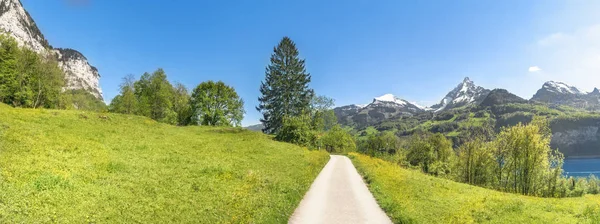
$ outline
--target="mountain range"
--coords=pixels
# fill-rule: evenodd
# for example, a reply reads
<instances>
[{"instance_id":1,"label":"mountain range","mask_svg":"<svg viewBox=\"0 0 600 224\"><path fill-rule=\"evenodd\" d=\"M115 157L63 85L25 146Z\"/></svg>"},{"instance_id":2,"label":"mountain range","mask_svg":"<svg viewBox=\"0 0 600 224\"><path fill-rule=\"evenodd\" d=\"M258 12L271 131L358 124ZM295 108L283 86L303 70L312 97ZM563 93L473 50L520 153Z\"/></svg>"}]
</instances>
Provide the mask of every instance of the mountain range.
<instances>
[{"instance_id":1,"label":"mountain range","mask_svg":"<svg viewBox=\"0 0 600 224\"><path fill-rule=\"evenodd\" d=\"M68 48L55 48L50 45L30 15L24 8L20 0L0 0L0 31L13 37L20 46L24 46L40 54L50 56L56 58L61 69L65 72L66 84L66 89L84 89L99 99L103 100L102 91L99 85L100 74L94 66L90 65L86 57L81 53L76 50Z\"/></svg>"},{"instance_id":2,"label":"mountain range","mask_svg":"<svg viewBox=\"0 0 600 224\"><path fill-rule=\"evenodd\" d=\"M381 122L387 119L396 118L403 116L413 116L423 112L433 113L437 113L467 106L489 106L510 103L541 103L552 107L561 106L569 106L578 109L593 111L600 111L600 91L596 88L591 92L587 93L567 84L561 82L549 81L544 84L531 99L527 100L513 94L504 89L498 89L490 90L477 85L467 77L455 87L438 103L429 107L421 106L404 99L399 98L391 94L386 94L379 97L375 97L371 103L366 105L361 105L355 104L337 107L334 110L339 122L344 125L353 126L360 128Z\"/></svg>"}]
</instances>

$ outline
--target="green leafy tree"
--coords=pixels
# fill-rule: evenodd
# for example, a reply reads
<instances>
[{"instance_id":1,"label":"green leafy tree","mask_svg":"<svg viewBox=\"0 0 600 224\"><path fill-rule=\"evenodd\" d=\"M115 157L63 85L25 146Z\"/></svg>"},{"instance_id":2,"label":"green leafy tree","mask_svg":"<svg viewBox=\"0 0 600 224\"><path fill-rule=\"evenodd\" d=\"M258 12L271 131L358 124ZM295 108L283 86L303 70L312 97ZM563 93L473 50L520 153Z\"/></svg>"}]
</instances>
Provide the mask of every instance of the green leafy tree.
<instances>
[{"instance_id":1,"label":"green leafy tree","mask_svg":"<svg viewBox=\"0 0 600 224\"><path fill-rule=\"evenodd\" d=\"M475 140L467 142L458 148L458 153L457 164L455 170L458 181L480 186L486 186L494 182L493 168L494 164L493 149L491 144L486 143L480 139L475 139Z\"/></svg>"},{"instance_id":2,"label":"green leafy tree","mask_svg":"<svg viewBox=\"0 0 600 224\"><path fill-rule=\"evenodd\" d=\"M454 156L454 153L452 147L452 143L446 137L439 133L431 135L423 136L415 135L411 141L408 148L407 159L411 165L420 167L424 172L439 175L445 175L450 173L450 163Z\"/></svg>"},{"instance_id":3,"label":"green leafy tree","mask_svg":"<svg viewBox=\"0 0 600 224\"><path fill-rule=\"evenodd\" d=\"M193 90L191 98L191 108L193 112L194 118L197 123L202 125L223 126L239 126L243 117L245 112L243 108L244 102L238 95L233 87L228 86L221 81L216 82L208 81L200 84Z\"/></svg>"},{"instance_id":4,"label":"green leafy tree","mask_svg":"<svg viewBox=\"0 0 600 224\"><path fill-rule=\"evenodd\" d=\"M344 153L356 151L356 144L353 137L345 130L338 125L336 125L326 132L322 138L323 145L328 152L339 153Z\"/></svg>"},{"instance_id":5,"label":"green leafy tree","mask_svg":"<svg viewBox=\"0 0 600 224\"><path fill-rule=\"evenodd\" d=\"M18 70L18 59L19 49L16 41L6 35L0 35L0 58L3 60L0 60L0 100L5 103L14 105L13 102L15 102L15 94L18 90L20 83L17 76Z\"/></svg>"},{"instance_id":6,"label":"green leafy tree","mask_svg":"<svg viewBox=\"0 0 600 224\"><path fill-rule=\"evenodd\" d=\"M122 82L119 87L121 93L115 97L111 102L109 108L111 112L121 113L126 114L132 114L136 113L138 105L138 100L135 94L135 79L132 75L128 75L122 79Z\"/></svg>"},{"instance_id":7,"label":"green leafy tree","mask_svg":"<svg viewBox=\"0 0 600 224\"><path fill-rule=\"evenodd\" d=\"M35 108L40 107L51 108L55 108L59 106L59 102L60 94L64 85L64 72L58 67L58 63L49 56L41 56L34 52L24 47L19 47L14 39L6 35L0 35L0 101L18 107L30 107Z\"/></svg>"},{"instance_id":8,"label":"green leafy tree","mask_svg":"<svg viewBox=\"0 0 600 224\"><path fill-rule=\"evenodd\" d=\"M320 132L329 130L337 124L337 118L334 113L332 109L334 105L334 100L325 96L315 96L311 99L311 109L312 123L313 129Z\"/></svg>"},{"instance_id":9,"label":"green leafy tree","mask_svg":"<svg viewBox=\"0 0 600 224\"><path fill-rule=\"evenodd\" d=\"M547 122L544 119L536 118L528 125L520 124L504 129L499 133L495 142L497 148L495 158L499 161L496 166L496 171L499 178L498 184L500 189L510 192L528 195L550 195L555 192L544 192L544 189L552 188L552 184L544 183L547 181L557 181L556 178L549 178L549 176L556 176L562 167L561 155L557 155L558 151L553 151L550 147L550 134Z\"/></svg>"},{"instance_id":10,"label":"green leafy tree","mask_svg":"<svg viewBox=\"0 0 600 224\"><path fill-rule=\"evenodd\" d=\"M270 63L266 68L265 79L261 84L260 89L261 95L258 99L260 104L255 108L264 115L261 121L266 127L262 130L266 133L275 133L279 132L283 125L283 118L288 117L300 116L303 113L310 110L310 104L314 94L313 90L309 86L311 78L310 74L305 71L305 61L298 57L299 53L293 41L289 37L284 37L274 49L270 59Z\"/></svg>"},{"instance_id":11,"label":"green leafy tree","mask_svg":"<svg viewBox=\"0 0 600 224\"><path fill-rule=\"evenodd\" d=\"M177 114L177 125L187 125L191 123L193 112L192 114L192 109L190 103L190 96L187 89L184 85L180 83L176 83L174 88L173 103L173 109Z\"/></svg>"},{"instance_id":12,"label":"green leafy tree","mask_svg":"<svg viewBox=\"0 0 600 224\"><path fill-rule=\"evenodd\" d=\"M167 79L167 76L163 69L159 69L151 74L144 73L138 81L134 83L134 90L137 100L138 105L136 114L146 116L158 121L171 124L175 124L177 121L177 115L173 108L172 98L174 94L173 87Z\"/></svg>"},{"instance_id":13,"label":"green leafy tree","mask_svg":"<svg viewBox=\"0 0 600 224\"><path fill-rule=\"evenodd\" d=\"M282 126L274 138L279 141L289 142L295 144L303 146L309 146L315 137L314 134L315 134L311 126L311 117L306 113L298 116L288 117L284 117L283 120Z\"/></svg>"}]
</instances>

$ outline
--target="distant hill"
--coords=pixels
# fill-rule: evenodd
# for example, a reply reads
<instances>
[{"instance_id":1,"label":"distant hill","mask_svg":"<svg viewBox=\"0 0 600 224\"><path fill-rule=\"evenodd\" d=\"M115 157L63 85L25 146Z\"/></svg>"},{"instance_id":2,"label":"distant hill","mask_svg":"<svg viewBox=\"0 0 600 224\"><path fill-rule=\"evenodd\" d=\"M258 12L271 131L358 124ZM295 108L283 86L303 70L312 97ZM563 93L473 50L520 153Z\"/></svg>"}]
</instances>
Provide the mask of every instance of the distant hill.
<instances>
[{"instance_id":1,"label":"distant hill","mask_svg":"<svg viewBox=\"0 0 600 224\"><path fill-rule=\"evenodd\" d=\"M262 131L263 128L264 130L264 126L261 122L260 124L251 125L243 128L245 128L245 129L253 131Z\"/></svg>"},{"instance_id":2,"label":"distant hill","mask_svg":"<svg viewBox=\"0 0 600 224\"><path fill-rule=\"evenodd\" d=\"M526 100L511 93L504 89L494 89L488 94L480 104L482 106L491 106L504 104L511 103L527 103L527 100Z\"/></svg>"}]
</instances>

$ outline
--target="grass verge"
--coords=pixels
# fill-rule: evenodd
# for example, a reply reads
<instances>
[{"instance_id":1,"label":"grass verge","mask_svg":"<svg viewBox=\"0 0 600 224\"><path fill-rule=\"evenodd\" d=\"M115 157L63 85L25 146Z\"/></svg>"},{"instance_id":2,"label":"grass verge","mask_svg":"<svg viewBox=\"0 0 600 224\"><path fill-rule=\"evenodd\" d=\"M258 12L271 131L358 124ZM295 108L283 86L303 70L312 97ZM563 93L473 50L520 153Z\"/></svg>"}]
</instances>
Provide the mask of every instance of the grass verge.
<instances>
[{"instance_id":1,"label":"grass verge","mask_svg":"<svg viewBox=\"0 0 600 224\"><path fill-rule=\"evenodd\" d=\"M350 153L350 157L357 168L368 184L369 188L380 205L395 223L546 223L600 223L600 195L588 195L577 198L538 198L500 192L430 176L417 171L407 170L386 161L355 153Z\"/></svg>"}]
</instances>

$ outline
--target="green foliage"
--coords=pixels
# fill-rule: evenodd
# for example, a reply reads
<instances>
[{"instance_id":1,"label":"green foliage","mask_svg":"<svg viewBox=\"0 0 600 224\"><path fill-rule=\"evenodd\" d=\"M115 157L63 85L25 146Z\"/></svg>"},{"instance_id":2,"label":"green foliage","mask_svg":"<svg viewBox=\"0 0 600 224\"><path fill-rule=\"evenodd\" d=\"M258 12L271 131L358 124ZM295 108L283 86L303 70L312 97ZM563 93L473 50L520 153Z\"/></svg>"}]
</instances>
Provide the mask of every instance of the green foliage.
<instances>
[{"instance_id":1,"label":"green foliage","mask_svg":"<svg viewBox=\"0 0 600 224\"><path fill-rule=\"evenodd\" d=\"M200 84L193 90L190 102L195 122L202 125L221 126L240 126L243 116L245 112L243 108L244 101L239 97L234 88L226 85L221 81L216 82L208 81Z\"/></svg>"},{"instance_id":2,"label":"green foliage","mask_svg":"<svg viewBox=\"0 0 600 224\"><path fill-rule=\"evenodd\" d=\"M441 134L437 133L432 135L424 136L415 135L409 143L407 155L407 160L411 165L420 167L425 173L430 173L436 175L445 175L450 173L450 161L454 158L454 153L452 149L452 143L445 137Z\"/></svg>"},{"instance_id":3,"label":"green foliage","mask_svg":"<svg viewBox=\"0 0 600 224\"><path fill-rule=\"evenodd\" d=\"M72 90L67 90L61 94L59 102L59 109L78 110L104 112L108 110L108 109L105 103L87 91L82 89L76 89Z\"/></svg>"},{"instance_id":4,"label":"green foliage","mask_svg":"<svg viewBox=\"0 0 600 224\"><path fill-rule=\"evenodd\" d=\"M180 83L176 83L174 87L174 92L172 102L173 100L173 109L177 116L177 125L183 126L188 125L192 123L193 110L190 101L190 96L187 89L184 85Z\"/></svg>"},{"instance_id":5,"label":"green foliage","mask_svg":"<svg viewBox=\"0 0 600 224\"><path fill-rule=\"evenodd\" d=\"M218 85L219 96L211 95L217 98L206 104L193 103L186 87L182 83L177 83L173 86L167 79L165 72L161 69L151 73L144 73L137 82L132 75L126 76L120 86L120 94L114 97L109 107L109 111L117 113L142 115L164 123L180 125L188 125L193 123L194 107L199 110L204 106L208 106L219 107L218 111L229 111L234 108L230 105L210 105L209 103L215 102L220 103L225 102L229 102L227 96L232 96L229 88L234 89L221 83L224 87ZM226 118L218 117L213 117L223 122L227 119L232 119L233 124L239 124L243 115L243 109L241 109L241 115L237 114L233 116L226 112ZM228 123L217 124L220 125L232 125ZM238 98L239 102L243 107L243 102ZM234 90L233 94L237 95Z\"/></svg>"},{"instance_id":6,"label":"green foliage","mask_svg":"<svg viewBox=\"0 0 600 224\"><path fill-rule=\"evenodd\" d=\"M329 130L325 133L321 139L323 145L328 152L339 153L343 153L352 152L356 151L356 144L353 137L345 130L338 125L335 125Z\"/></svg>"},{"instance_id":7,"label":"green foliage","mask_svg":"<svg viewBox=\"0 0 600 224\"><path fill-rule=\"evenodd\" d=\"M135 79L132 74L124 77L120 86L120 94L113 98L109 106L109 110L112 112L127 114L136 114L138 106L137 98L135 94Z\"/></svg>"},{"instance_id":8,"label":"green foliage","mask_svg":"<svg viewBox=\"0 0 600 224\"><path fill-rule=\"evenodd\" d=\"M334 105L334 100L325 96L317 96L315 95L311 101L311 110L310 108L312 119L312 126L316 131L321 132L329 130L337 124L337 118L332 108Z\"/></svg>"},{"instance_id":9,"label":"green foliage","mask_svg":"<svg viewBox=\"0 0 600 224\"><path fill-rule=\"evenodd\" d=\"M498 178L498 188L505 191L530 195L543 195L543 184L548 175L552 173L551 170L549 156L553 152L550 148L550 135L547 129L547 124L535 120L535 124L525 125L519 124L510 128L506 128L498 134L496 141L496 146L495 155L497 163L495 172Z\"/></svg>"},{"instance_id":10,"label":"green foliage","mask_svg":"<svg viewBox=\"0 0 600 224\"><path fill-rule=\"evenodd\" d=\"M41 56L34 52L24 47L19 47L14 39L6 35L0 35L0 102L6 103L18 107L36 108L40 107L49 108L55 108L59 107L59 101L62 88L64 85L64 72L58 67L58 63L50 56Z\"/></svg>"},{"instance_id":11,"label":"green foliage","mask_svg":"<svg viewBox=\"0 0 600 224\"><path fill-rule=\"evenodd\" d=\"M598 223L600 219L600 195L587 195L575 198L541 198L501 192L451 181L446 179L425 175L422 172L404 169L396 164L351 152L350 156L353 163L369 184L369 188L380 205L394 223L542 223Z\"/></svg>"},{"instance_id":12,"label":"green foliage","mask_svg":"<svg viewBox=\"0 0 600 224\"><path fill-rule=\"evenodd\" d=\"M138 114L146 116L158 121L171 124L176 124L177 115L173 110L173 104L172 100L173 92L173 87L168 80L165 71L160 68L151 74L145 73L141 77L134 85L138 102L140 105Z\"/></svg>"},{"instance_id":13,"label":"green foliage","mask_svg":"<svg viewBox=\"0 0 600 224\"><path fill-rule=\"evenodd\" d=\"M307 114L302 114L304 115L283 118L283 124L279 131L276 134L275 139L279 141L289 142L295 144L302 146L310 146L316 137L311 124L311 117Z\"/></svg>"},{"instance_id":14,"label":"green foliage","mask_svg":"<svg viewBox=\"0 0 600 224\"><path fill-rule=\"evenodd\" d=\"M238 128L190 127L179 127L163 124L142 116L67 110L14 109L0 103L0 223L242 223L286 223L318 174L329 159L325 151L311 151L290 144L272 141L270 136Z\"/></svg>"},{"instance_id":15,"label":"green foliage","mask_svg":"<svg viewBox=\"0 0 600 224\"><path fill-rule=\"evenodd\" d=\"M456 164L454 169L455 173L454 176L458 181L474 185L482 186L486 186L490 184L494 181L494 176L493 169L495 162L492 145L477 138L476 140L470 141L462 145L458 148Z\"/></svg>"},{"instance_id":16,"label":"green foliage","mask_svg":"<svg viewBox=\"0 0 600 224\"><path fill-rule=\"evenodd\" d=\"M277 134L283 126L284 118L291 117L300 116L307 111L310 111L310 105L314 95L313 90L308 86L312 77L305 71L305 61L298 57L299 53L293 41L289 37L284 37L279 44L275 47L268 66L265 73L265 80L261 82L260 91L262 95L258 99L260 104L255 108L264 115L261 121L265 125L264 132Z\"/></svg>"}]
</instances>

